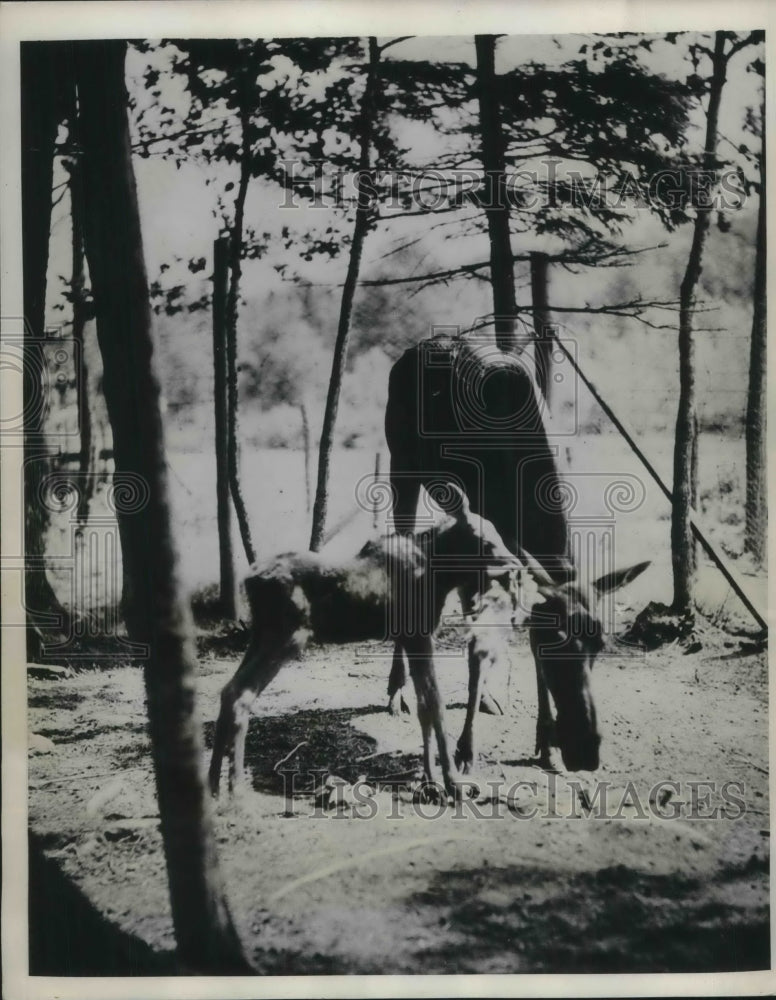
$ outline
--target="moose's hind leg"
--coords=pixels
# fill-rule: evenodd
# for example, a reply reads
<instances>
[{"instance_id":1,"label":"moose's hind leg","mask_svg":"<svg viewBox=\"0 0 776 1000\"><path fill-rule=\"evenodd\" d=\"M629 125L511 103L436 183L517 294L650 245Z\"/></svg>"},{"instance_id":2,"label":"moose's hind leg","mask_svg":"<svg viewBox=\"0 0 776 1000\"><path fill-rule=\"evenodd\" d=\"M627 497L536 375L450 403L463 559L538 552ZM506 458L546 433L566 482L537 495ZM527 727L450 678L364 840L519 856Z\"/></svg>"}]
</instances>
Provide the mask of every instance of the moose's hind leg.
<instances>
[{"instance_id":1,"label":"moose's hind leg","mask_svg":"<svg viewBox=\"0 0 776 1000\"><path fill-rule=\"evenodd\" d=\"M253 687L252 678L259 675L262 660L263 644L253 638L240 664L234 675L221 691L220 698L220 709L215 728L213 748L209 772L209 786L212 794L217 795L219 791L223 759L225 755L229 762L230 791L233 786L238 766L235 757L238 743L241 747L239 768L241 777L243 769L245 731L247 730L249 705L245 706L246 695L249 695Z\"/></svg>"},{"instance_id":2,"label":"moose's hind leg","mask_svg":"<svg viewBox=\"0 0 776 1000\"><path fill-rule=\"evenodd\" d=\"M210 789L213 795L218 794L223 757L227 756L228 764L229 792L244 781L245 773L244 763L245 743L253 702L276 675L289 656L284 654L283 644L267 639L257 640L253 639L234 675L222 690L220 697L220 710L215 729L214 745L209 774Z\"/></svg>"},{"instance_id":3,"label":"moose's hind leg","mask_svg":"<svg viewBox=\"0 0 776 1000\"><path fill-rule=\"evenodd\" d=\"M216 729L216 738L225 742L226 754L229 760L229 791L233 791L245 781L245 744L251 713L251 707L256 699L288 661L295 658L300 650L300 643L293 637L284 641L271 640L252 645L231 681L224 688L221 695L221 709ZM224 742L218 746L218 757L215 746L210 776L211 791L217 794L221 762L224 752Z\"/></svg>"},{"instance_id":4,"label":"moose's hind leg","mask_svg":"<svg viewBox=\"0 0 776 1000\"><path fill-rule=\"evenodd\" d=\"M551 747L557 746L556 730L551 708L549 693L540 662L537 654L535 654L535 664L537 683L537 715L535 752L538 756L540 766L547 769L552 768Z\"/></svg>"}]
</instances>

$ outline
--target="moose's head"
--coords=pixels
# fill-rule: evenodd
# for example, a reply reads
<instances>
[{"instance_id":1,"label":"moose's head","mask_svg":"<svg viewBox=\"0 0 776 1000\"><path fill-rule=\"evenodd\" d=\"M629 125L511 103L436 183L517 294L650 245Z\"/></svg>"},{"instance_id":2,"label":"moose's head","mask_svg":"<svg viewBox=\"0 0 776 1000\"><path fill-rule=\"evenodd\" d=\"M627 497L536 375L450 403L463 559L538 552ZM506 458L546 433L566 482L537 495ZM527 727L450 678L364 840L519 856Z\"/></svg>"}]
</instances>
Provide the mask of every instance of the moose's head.
<instances>
[{"instance_id":1,"label":"moose's head","mask_svg":"<svg viewBox=\"0 0 776 1000\"><path fill-rule=\"evenodd\" d=\"M526 622L530 630L530 640L536 663L540 690L539 722L537 728L537 749L544 755L548 754L551 724L548 704L542 705L542 687L551 694L556 710L555 735L565 767L569 770L596 770L599 765L600 736L591 684L591 674L596 657L604 647L603 628L597 609L604 594L612 593L632 581L648 567L649 561L604 575L584 589L575 580L557 583L531 555L520 551L536 590L528 599L530 609Z\"/></svg>"}]
</instances>

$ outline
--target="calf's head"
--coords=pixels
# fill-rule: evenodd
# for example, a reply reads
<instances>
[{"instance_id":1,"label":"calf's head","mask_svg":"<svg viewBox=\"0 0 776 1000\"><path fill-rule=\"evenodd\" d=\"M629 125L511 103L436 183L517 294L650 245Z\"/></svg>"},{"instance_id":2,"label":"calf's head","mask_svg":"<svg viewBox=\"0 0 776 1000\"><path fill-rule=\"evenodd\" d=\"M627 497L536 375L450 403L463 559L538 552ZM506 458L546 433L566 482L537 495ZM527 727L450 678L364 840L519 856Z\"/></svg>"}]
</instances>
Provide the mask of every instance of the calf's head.
<instances>
[{"instance_id":1,"label":"calf's head","mask_svg":"<svg viewBox=\"0 0 776 1000\"><path fill-rule=\"evenodd\" d=\"M536 589L526 623L530 629L530 641L538 669L555 705L556 713L556 735L564 765L569 770L596 770L599 765L600 736L591 684L591 674L595 659L604 646L603 628L596 609L602 596L614 592L634 579L648 567L648 561L606 575L596 580L585 591L573 582L557 584L529 554L521 553Z\"/></svg>"}]
</instances>

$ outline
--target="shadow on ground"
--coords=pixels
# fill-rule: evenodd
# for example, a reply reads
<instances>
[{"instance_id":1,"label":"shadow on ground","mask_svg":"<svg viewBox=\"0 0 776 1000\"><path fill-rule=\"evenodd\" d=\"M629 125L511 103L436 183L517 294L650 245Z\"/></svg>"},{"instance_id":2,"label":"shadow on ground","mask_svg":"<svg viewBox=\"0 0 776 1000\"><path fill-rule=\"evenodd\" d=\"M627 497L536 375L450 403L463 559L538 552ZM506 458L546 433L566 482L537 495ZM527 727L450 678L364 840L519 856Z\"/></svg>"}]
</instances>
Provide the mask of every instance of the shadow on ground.
<instances>
[{"instance_id":1,"label":"shadow on ground","mask_svg":"<svg viewBox=\"0 0 776 1000\"><path fill-rule=\"evenodd\" d=\"M29 971L31 976L154 976L175 974L174 958L171 952L158 953L137 937L124 932L101 914L63 872L56 860L44 857L42 841L31 835L29 843Z\"/></svg>"},{"instance_id":2,"label":"shadow on ground","mask_svg":"<svg viewBox=\"0 0 776 1000\"><path fill-rule=\"evenodd\" d=\"M312 791L328 773L352 783L362 776L370 783L388 783L399 773L412 772L420 767L420 755L397 752L375 753L376 741L350 724L353 719L369 715L386 713L383 705L356 709L308 710L281 715L251 718L246 742L245 762L253 777L253 789L272 794L286 794L284 774L299 773L294 782L294 792ZM214 724L206 723L205 730L208 747L212 747Z\"/></svg>"},{"instance_id":3,"label":"shadow on ground","mask_svg":"<svg viewBox=\"0 0 776 1000\"><path fill-rule=\"evenodd\" d=\"M746 883L768 863L753 858L747 864L722 869L717 884L726 897L710 902L708 886L701 880L671 875L647 875L618 864L594 873L560 875L556 872L522 868L460 870L437 877L428 889L415 895L415 904L427 908L466 944L458 950L455 965L456 972L562 972L566 973L743 972L770 968L770 940L768 907L735 903L736 883ZM435 966L449 956L429 953L426 957ZM461 964L460 954L472 956Z\"/></svg>"}]
</instances>

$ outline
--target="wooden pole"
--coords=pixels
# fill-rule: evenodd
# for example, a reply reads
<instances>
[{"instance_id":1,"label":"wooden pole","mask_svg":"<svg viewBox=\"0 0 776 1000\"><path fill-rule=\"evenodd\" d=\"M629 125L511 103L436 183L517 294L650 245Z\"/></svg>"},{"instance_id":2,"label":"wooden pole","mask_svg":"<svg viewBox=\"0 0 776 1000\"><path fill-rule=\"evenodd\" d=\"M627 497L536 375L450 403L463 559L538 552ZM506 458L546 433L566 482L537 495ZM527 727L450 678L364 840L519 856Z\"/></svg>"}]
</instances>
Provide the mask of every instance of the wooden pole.
<instances>
[{"instance_id":1,"label":"wooden pole","mask_svg":"<svg viewBox=\"0 0 776 1000\"><path fill-rule=\"evenodd\" d=\"M656 470L634 439L588 378L584 374L572 355L553 333L553 341L561 350L598 404L626 441L670 503L674 503L673 495ZM758 610L753 601L745 592L743 583L737 578L720 553L704 534L699 526L697 513L690 507L690 523L694 537L698 540L760 627L767 631L768 626L765 616Z\"/></svg>"}]
</instances>

